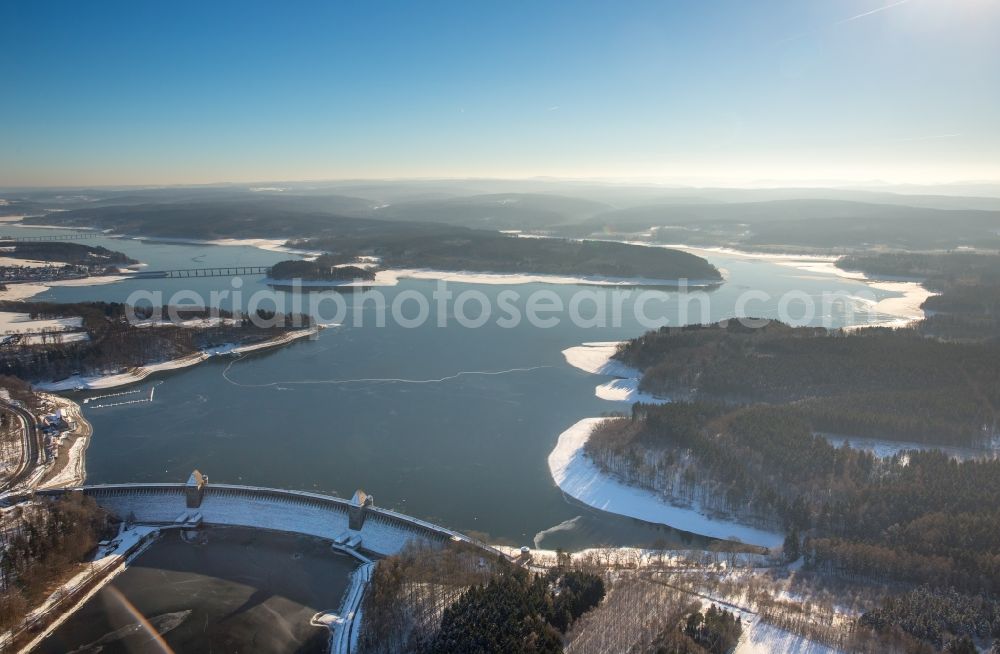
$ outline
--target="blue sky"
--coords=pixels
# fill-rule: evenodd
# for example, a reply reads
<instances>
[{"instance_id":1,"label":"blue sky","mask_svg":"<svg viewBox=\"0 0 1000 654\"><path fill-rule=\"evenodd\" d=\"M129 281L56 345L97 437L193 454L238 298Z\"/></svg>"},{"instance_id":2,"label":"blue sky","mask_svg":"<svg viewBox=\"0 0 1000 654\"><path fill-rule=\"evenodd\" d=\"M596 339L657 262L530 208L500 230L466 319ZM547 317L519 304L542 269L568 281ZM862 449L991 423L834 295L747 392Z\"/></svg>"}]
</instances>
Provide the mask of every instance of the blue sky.
<instances>
[{"instance_id":1,"label":"blue sky","mask_svg":"<svg viewBox=\"0 0 1000 654\"><path fill-rule=\"evenodd\" d=\"M740 184L755 180L883 180L920 182L1000 178L1000 0L849 0L638 2L243 2L4 2L0 10L0 186L33 185L145 184L379 177L591 177Z\"/></svg>"}]
</instances>

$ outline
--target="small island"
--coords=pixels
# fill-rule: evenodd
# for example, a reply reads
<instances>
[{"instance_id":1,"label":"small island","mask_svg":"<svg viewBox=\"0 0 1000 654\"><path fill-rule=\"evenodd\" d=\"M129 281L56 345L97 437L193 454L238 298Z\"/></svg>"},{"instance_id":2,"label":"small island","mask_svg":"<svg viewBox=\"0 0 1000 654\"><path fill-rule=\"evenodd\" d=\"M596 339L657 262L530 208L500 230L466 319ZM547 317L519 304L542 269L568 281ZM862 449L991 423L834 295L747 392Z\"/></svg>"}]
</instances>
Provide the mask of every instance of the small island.
<instances>
[{"instance_id":1,"label":"small island","mask_svg":"<svg viewBox=\"0 0 1000 654\"><path fill-rule=\"evenodd\" d=\"M379 257L384 267L402 269L420 268L440 271L489 273L558 275L585 278L601 277L614 280L638 280L668 282L687 280L700 284L722 282L722 276L714 266L701 257L677 250L605 241L546 238L525 238L494 232L449 227L446 233L419 234L409 230L375 235L355 234L341 238L323 238L291 243L296 247L321 248L341 257L372 255Z\"/></svg>"},{"instance_id":2,"label":"small island","mask_svg":"<svg viewBox=\"0 0 1000 654\"><path fill-rule=\"evenodd\" d=\"M298 279L305 281L318 282L326 281L335 283L359 280L371 281L375 280L375 273L372 269L355 265L359 263L354 257L342 257L327 253L311 261L307 260L289 260L280 262L272 266L270 274L271 279L284 281Z\"/></svg>"}]
</instances>

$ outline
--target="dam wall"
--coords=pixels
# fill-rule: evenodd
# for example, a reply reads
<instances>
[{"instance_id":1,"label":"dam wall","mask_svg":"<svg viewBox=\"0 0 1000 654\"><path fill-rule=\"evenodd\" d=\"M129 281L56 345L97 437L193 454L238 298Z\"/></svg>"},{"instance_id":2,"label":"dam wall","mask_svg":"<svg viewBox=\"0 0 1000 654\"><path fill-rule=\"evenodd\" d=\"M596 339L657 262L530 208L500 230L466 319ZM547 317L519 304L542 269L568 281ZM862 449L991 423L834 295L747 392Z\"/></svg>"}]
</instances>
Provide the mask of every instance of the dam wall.
<instances>
[{"instance_id":1,"label":"dam wall","mask_svg":"<svg viewBox=\"0 0 1000 654\"><path fill-rule=\"evenodd\" d=\"M382 556L396 554L410 541L420 541L433 545L452 541L468 543L495 555L503 555L500 551L457 532L402 514L375 506L367 507L366 517L360 530L349 530L350 500L309 492L213 483L205 485L199 508L188 508L186 500L187 484L118 484L86 486L81 488L38 491L38 495L55 495L71 492L82 492L122 519L131 519L138 523L165 526L175 525L180 516L199 514L201 524L208 525L248 527L303 534L333 540L347 533L361 538L357 548Z\"/></svg>"}]
</instances>

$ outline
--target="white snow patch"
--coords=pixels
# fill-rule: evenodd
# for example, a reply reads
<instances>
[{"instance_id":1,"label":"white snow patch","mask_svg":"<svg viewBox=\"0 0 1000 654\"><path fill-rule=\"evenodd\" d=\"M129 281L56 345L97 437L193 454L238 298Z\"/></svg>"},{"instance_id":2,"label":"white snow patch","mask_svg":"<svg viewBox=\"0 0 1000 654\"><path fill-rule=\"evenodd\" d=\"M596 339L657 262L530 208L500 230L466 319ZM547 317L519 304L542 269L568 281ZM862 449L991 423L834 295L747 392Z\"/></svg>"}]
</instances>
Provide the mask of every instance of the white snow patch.
<instances>
[{"instance_id":1,"label":"white snow patch","mask_svg":"<svg viewBox=\"0 0 1000 654\"><path fill-rule=\"evenodd\" d=\"M55 333L24 335L19 344L26 345L61 344L76 342L82 342L90 340L89 334L85 332L66 332L62 333Z\"/></svg>"},{"instance_id":2,"label":"white snow patch","mask_svg":"<svg viewBox=\"0 0 1000 654\"><path fill-rule=\"evenodd\" d=\"M163 320L156 320L150 319L131 322L132 326L141 328L150 327L160 327L173 326L185 328L202 328L213 327L221 325L228 325L232 326L239 325L241 321L239 319L229 318L214 317L212 318L203 318L177 321Z\"/></svg>"},{"instance_id":3,"label":"white snow patch","mask_svg":"<svg viewBox=\"0 0 1000 654\"><path fill-rule=\"evenodd\" d=\"M614 341L608 342L586 342L580 345L564 349L562 353L568 364L589 373L627 378L637 377L640 372L612 358L622 342Z\"/></svg>"},{"instance_id":4,"label":"white snow patch","mask_svg":"<svg viewBox=\"0 0 1000 654\"><path fill-rule=\"evenodd\" d=\"M280 239L248 238L239 239L235 238L217 239L212 240L189 238L130 236L132 240L199 245L226 246L240 246L251 247L267 251L284 253L301 256L306 260L314 259L323 253L322 251L293 248L285 245L286 240Z\"/></svg>"},{"instance_id":5,"label":"white snow patch","mask_svg":"<svg viewBox=\"0 0 1000 654\"><path fill-rule=\"evenodd\" d=\"M14 257L0 256L0 266L4 266L30 268L46 268L51 267L56 268L60 268L67 264L62 262L46 261L18 258ZM10 251L6 248L3 248L2 251Z\"/></svg>"},{"instance_id":6,"label":"white snow patch","mask_svg":"<svg viewBox=\"0 0 1000 654\"><path fill-rule=\"evenodd\" d=\"M49 319L32 319L29 313L7 312L0 312L0 332L22 334L36 332L68 331L74 329L79 329L82 325L82 318L77 316Z\"/></svg>"},{"instance_id":7,"label":"white snow patch","mask_svg":"<svg viewBox=\"0 0 1000 654\"><path fill-rule=\"evenodd\" d=\"M43 283L8 283L6 290L0 291L0 299L15 301L26 299L42 293L53 287L71 287L109 284L130 279L127 274L115 275L91 276L90 277L47 281Z\"/></svg>"},{"instance_id":8,"label":"white snow patch","mask_svg":"<svg viewBox=\"0 0 1000 654\"><path fill-rule=\"evenodd\" d=\"M641 372L613 358L621 342L613 341L609 342L589 342L563 350L562 354L569 365L592 374L613 376L617 378L595 387L595 395L603 400L633 403L638 402L661 404L671 401L638 390Z\"/></svg>"},{"instance_id":9,"label":"white snow patch","mask_svg":"<svg viewBox=\"0 0 1000 654\"><path fill-rule=\"evenodd\" d=\"M374 280L329 281L313 281L307 280L300 282L303 287L315 286L320 287L350 287L395 286L402 279L436 280L454 283L463 283L487 285L517 285L537 283L564 285L677 287L681 285L680 280L667 280L636 277L628 278L593 275L589 276L568 276L548 274L522 273L505 273L462 271L445 271L430 269L401 269L385 269L376 271ZM685 284L688 288L709 286L719 282L711 280L686 280ZM267 279L265 283L291 285L291 280L281 280Z\"/></svg>"},{"instance_id":10,"label":"white snow patch","mask_svg":"<svg viewBox=\"0 0 1000 654\"><path fill-rule=\"evenodd\" d=\"M1000 457L1000 443L993 442L989 447L981 449L965 447L948 446L924 443L888 440L872 438L847 436L821 433L820 435L836 448L848 443L853 449L868 451L880 458L889 458L910 450L929 451L940 451L957 460L968 460Z\"/></svg>"},{"instance_id":11,"label":"white snow patch","mask_svg":"<svg viewBox=\"0 0 1000 654\"><path fill-rule=\"evenodd\" d=\"M772 654L776 653L789 654L837 654L841 651L828 646L791 633L764 622L758 618L744 625L744 632L733 654Z\"/></svg>"},{"instance_id":12,"label":"white snow patch","mask_svg":"<svg viewBox=\"0 0 1000 654\"><path fill-rule=\"evenodd\" d=\"M659 397L639 390L639 379L633 378L623 379L619 378L597 386L594 393L598 398L610 401L626 402L632 404L639 402L650 404L660 404L669 402L669 399Z\"/></svg>"},{"instance_id":13,"label":"white snow patch","mask_svg":"<svg viewBox=\"0 0 1000 654\"><path fill-rule=\"evenodd\" d=\"M655 279L642 277L619 277L595 275L571 276L531 273L503 273L464 271L443 271L428 269L398 269L384 272L393 274L398 278L428 279L462 283L471 283L489 285L514 285L534 283L542 283L566 285L633 286L681 286L680 280ZM718 284L718 280L685 280L686 287L698 287Z\"/></svg>"}]
</instances>

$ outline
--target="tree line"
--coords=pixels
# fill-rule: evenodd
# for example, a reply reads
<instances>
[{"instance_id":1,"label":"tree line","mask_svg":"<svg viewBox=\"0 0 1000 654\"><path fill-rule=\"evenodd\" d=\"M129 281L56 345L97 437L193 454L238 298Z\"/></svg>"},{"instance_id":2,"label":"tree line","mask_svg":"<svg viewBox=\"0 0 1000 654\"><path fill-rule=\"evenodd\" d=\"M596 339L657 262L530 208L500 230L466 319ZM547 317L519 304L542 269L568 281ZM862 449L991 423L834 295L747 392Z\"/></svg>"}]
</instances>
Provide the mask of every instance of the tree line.
<instances>
[{"instance_id":1,"label":"tree line","mask_svg":"<svg viewBox=\"0 0 1000 654\"><path fill-rule=\"evenodd\" d=\"M352 264L357 262L355 257L325 253L312 261L302 260L288 260L274 264L271 269L270 278L277 280L287 280L300 279L310 281L348 281L357 279L370 281L375 279L375 272Z\"/></svg>"},{"instance_id":2,"label":"tree line","mask_svg":"<svg viewBox=\"0 0 1000 654\"><path fill-rule=\"evenodd\" d=\"M603 578L597 574L563 565L542 574L531 572L501 557L494 559L469 546L452 544L442 549L411 545L399 555L381 560L376 566L362 608L364 615L358 650L365 653L402 652L437 653L464 652L499 653L516 652L554 653L562 651L563 635L577 619L602 601L605 591Z\"/></svg>"},{"instance_id":3,"label":"tree line","mask_svg":"<svg viewBox=\"0 0 1000 654\"><path fill-rule=\"evenodd\" d=\"M816 430L840 434L964 446L982 446L997 434L997 408L1000 404L1000 342L948 342L926 337L912 329L871 328L848 333L808 327L794 328L775 321L754 329L733 320L715 324L659 329L621 345L616 358L643 371L641 390L677 398L718 401L733 404L760 402L792 405Z\"/></svg>"},{"instance_id":4,"label":"tree line","mask_svg":"<svg viewBox=\"0 0 1000 654\"><path fill-rule=\"evenodd\" d=\"M243 344L266 340L291 329L293 325L311 326L311 319L306 316L278 315L261 309L258 316L274 327L260 326L246 314L203 308L185 308L177 312L183 320L209 317L211 312L222 320L204 326L190 327L166 323L140 327L129 322L125 304L99 302L66 304L27 302L0 302L0 311L28 312L33 318L79 316L89 336L89 340L0 348L0 375L8 375L31 381L58 380L74 374L97 374L190 355L203 349L231 343ZM151 307L134 309L139 319L153 315ZM169 315L167 307L161 307L161 315Z\"/></svg>"}]
</instances>

